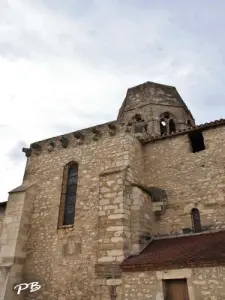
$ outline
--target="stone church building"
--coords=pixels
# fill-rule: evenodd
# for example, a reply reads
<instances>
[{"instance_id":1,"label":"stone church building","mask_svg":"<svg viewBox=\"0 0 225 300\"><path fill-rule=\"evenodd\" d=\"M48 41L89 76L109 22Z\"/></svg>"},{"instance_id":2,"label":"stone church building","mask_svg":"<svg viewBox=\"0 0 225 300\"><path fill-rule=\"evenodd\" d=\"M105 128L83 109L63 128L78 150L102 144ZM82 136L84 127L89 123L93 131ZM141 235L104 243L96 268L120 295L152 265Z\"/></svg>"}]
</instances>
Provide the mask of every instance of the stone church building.
<instances>
[{"instance_id":1,"label":"stone church building","mask_svg":"<svg viewBox=\"0 0 225 300\"><path fill-rule=\"evenodd\" d=\"M115 121L33 143L29 148L23 148L27 161L22 185L9 192L8 202L1 203L0 286L1 300L178 300L225 300L225 120L220 120L196 126L194 117L174 87L148 82L128 89L128 91ZM39 288L33 289L31 282L38 282Z\"/></svg>"}]
</instances>

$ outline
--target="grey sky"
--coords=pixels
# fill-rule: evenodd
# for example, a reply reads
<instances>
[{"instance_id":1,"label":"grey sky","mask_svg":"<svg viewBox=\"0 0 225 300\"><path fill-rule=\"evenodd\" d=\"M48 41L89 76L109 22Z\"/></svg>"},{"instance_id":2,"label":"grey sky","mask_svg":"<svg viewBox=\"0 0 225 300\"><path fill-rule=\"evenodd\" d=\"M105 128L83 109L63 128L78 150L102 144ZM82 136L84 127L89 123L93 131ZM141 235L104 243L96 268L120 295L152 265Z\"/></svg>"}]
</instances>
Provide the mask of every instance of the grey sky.
<instances>
[{"instance_id":1,"label":"grey sky","mask_svg":"<svg viewBox=\"0 0 225 300\"><path fill-rule=\"evenodd\" d=\"M52 0L2 0L0 4L0 99L1 103L0 120L0 135L5 144L0 151L2 161L0 168L0 175L3 188L0 192L0 201L6 200L8 191L21 183L26 159L21 152L22 145L27 146L32 142L115 119L119 108L125 96L127 88L148 81L153 81L175 86L192 112L198 124L225 117L225 93L224 89L225 73L225 42L223 36L225 25L225 1L192 1L110 0L75 1L71 0L60 1Z\"/></svg>"}]
</instances>

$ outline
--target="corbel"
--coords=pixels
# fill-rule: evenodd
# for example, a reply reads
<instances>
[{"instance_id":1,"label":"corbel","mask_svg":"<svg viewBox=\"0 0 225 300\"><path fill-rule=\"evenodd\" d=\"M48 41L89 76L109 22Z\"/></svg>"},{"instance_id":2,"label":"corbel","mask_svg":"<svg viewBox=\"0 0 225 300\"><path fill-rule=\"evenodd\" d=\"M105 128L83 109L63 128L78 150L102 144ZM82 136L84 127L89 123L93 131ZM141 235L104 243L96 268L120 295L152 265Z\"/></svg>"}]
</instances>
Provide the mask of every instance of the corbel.
<instances>
[{"instance_id":1,"label":"corbel","mask_svg":"<svg viewBox=\"0 0 225 300\"><path fill-rule=\"evenodd\" d=\"M128 132L131 132L132 128L132 124L133 126L132 122L128 122L126 126L126 130L124 131Z\"/></svg>"},{"instance_id":2,"label":"corbel","mask_svg":"<svg viewBox=\"0 0 225 300\"><path fill-rule=\"evenodd\" d=\"M39 155L41 151L42 147L41 148L40 144L36 143L32 143L34 144L31 144L31 149L35 151L33 152L37 155Z\"/></svg>"},{"instance_id":3,"label":"corbel","mask_svg":"<svg viewBox=\"0 0 225 300\"><path fill-rule=\"evenodd\" d=\"M29 148L22 148L22 152L24 152L26 156L26 157L30 157L32 150Z\"/></svg>"},{"instance_id":4,"label":"corbel","mask_svg":"<svg viewBox=\"0 0 225 300\"><path fill-rule=\"evenodd\" d=\"M68 138L67 138L63 136L61 136L60 139L59 138L61 144L63 148L67 148L69 143L69 142Z\"/></svg>"},{"instance_id":5,"label":"corbel","mask_svg":"<svg viewBox=\"0 0 225 300\"><path fill-rule=\"evenodd\" d=\"M113 124L108 124L109 134L112 136L116 134L116 126Z\"/></svg>"},{"instance_id":6,"label":"corbel","mask_svg":"<svg viewBox=\"0 0 225 300\"><path fill-rule=\"evenodd\" d=\"M77 140L78 144L82 144L84 141L85 136L80 132L76 132L72 134L74 135L74 136Z\"/></svg>"},{"instance_id":7,"label":"corbel","mask_svg":"<svg viewBox=\"0 0 225 300\"><path fill-rule=\"evenodd\" d=\"M33 143L31 146L31 148L37 151L41 151L41 147L40 144L36 143Z\"/></svg>"},{"instance_id":8,"label":"corbel","mask_svg":"<svg viewBox=\"0 0 225 300\"><path fill-rule=\"evenodd\" d=\"M92 133L95 135L93 135L92 139L97 141L100 137L101 133L95 126L93 129L92 127Z\"/></svg>"},{"instance_id":9,"label":"corbel","mask_svg":"<svg viewBox=\"0 0 225 300\"><path fill-rule=\"evenodd\" d=\"M49 152L52 152L56 145L54 142L50 142L48 148L47 148Z\"/></svg>"}]
</instances>

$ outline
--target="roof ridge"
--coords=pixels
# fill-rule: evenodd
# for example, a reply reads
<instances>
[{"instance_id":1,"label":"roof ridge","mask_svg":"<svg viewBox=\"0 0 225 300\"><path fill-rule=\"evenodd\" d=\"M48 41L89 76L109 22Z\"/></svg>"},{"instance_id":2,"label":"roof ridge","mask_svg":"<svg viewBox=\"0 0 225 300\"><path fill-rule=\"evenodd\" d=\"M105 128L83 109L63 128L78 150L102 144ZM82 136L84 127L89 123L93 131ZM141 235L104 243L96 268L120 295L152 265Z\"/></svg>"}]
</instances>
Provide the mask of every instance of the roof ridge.
<instances>
[{"instance_id":1,"label":"roof ridge","mask_svg":"<svg viewBox=\"0 0 225 300\"><path fill-rule=\"evenodd\" d=\"M154 240L169 239L174 238L187 237L200 235L209 234L213 234L221 232L225 232L225 229L212 229L214 230L210 230L197 233L180 234L167 236L155 236Z\"/></svg>"},{"instance_id":2,"label":"roof ridge","mask_svg":"<svg viewBox=\"0 0 225 300\"><path fill-rule=\"evenodd\" d=\"M197 234L188 235L185 239L181 238L170 242L169 238L153 238L150 242L154 241L153 245L146 245L147 249L138 255L132 256L122 262L120 266L123 271L150 271L164 269L173 269L189 267L202 267L206 265L211 266L225 265L225 258L224 254L225 246L225 242L224 238L225 230L215 230ZM183 235L174 237L185 237ZM198 238L200 234L202 237Z\"/></svg>"}]
</instances>

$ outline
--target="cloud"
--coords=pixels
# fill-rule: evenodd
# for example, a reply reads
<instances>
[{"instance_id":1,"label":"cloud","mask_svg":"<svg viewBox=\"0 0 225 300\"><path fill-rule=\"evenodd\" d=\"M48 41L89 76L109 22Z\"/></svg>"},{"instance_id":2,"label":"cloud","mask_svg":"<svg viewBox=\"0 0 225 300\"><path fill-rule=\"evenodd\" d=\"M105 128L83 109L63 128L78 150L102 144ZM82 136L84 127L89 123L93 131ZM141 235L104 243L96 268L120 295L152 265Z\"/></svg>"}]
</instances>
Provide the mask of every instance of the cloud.
<instances>
[{"instance_id":1,"label":"cloud","mask_svg":"<svg viewBox=\"0 0 225 300\"><path fill-rule=\"evenodd\" d=\"M0 119L0 134L5 143L0 152L3 162L0 167L0 180L4 183L0 193L0 201L6 200L8 191L21 183L26 159L20 149L33 142L115 119L128 88L149 80L175 86L199 123L223 117L222 113L225 107L223 86L224 78L224 62L225 44L221 38L221 33L224 26L224 2L218 1L212 6L210 1L206 0L203 6L190 0L188 4L178 1L130 1L88 0L84 2L76 0L59 1L53 0L11 0L0 2L0 80L1 84L0 95L1 106Z\"/></svg>"},{"instance_id":2,"label":"cloud","mask_svg":"<svg viewBox=\"0 0 225 300\"><path fill-rule=\"evenodd\" d=\"M7 154L8 157L11 162L15 165L16 165L22 161L23 161L24 156L22 152L23 151L19 151L24 147L25 144L26 146L26 142L24 141L18 141L14 146L12 149L11 148Z\"/></svg>"}]
</instances>

